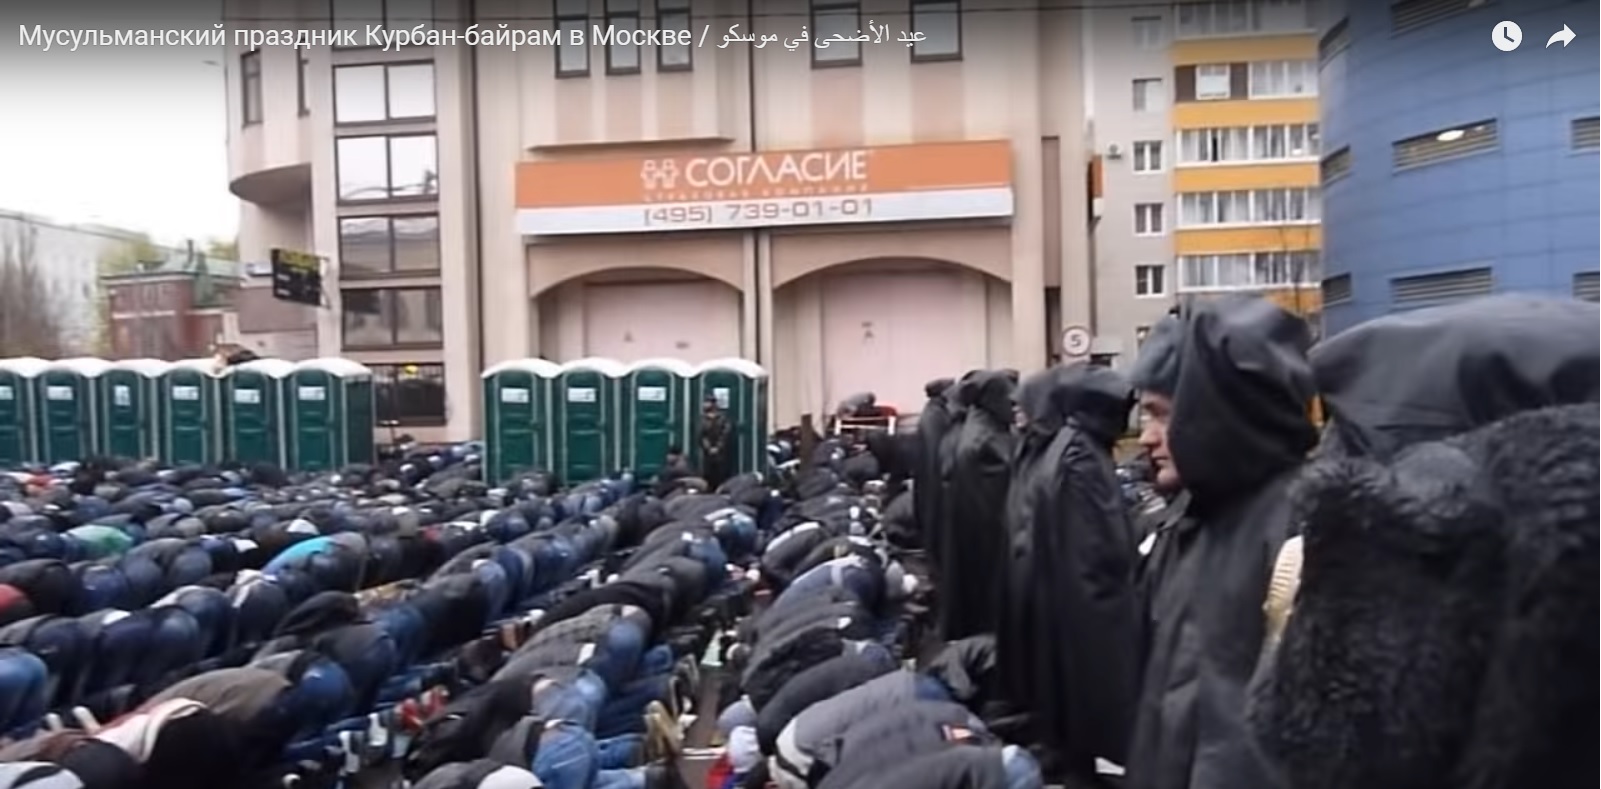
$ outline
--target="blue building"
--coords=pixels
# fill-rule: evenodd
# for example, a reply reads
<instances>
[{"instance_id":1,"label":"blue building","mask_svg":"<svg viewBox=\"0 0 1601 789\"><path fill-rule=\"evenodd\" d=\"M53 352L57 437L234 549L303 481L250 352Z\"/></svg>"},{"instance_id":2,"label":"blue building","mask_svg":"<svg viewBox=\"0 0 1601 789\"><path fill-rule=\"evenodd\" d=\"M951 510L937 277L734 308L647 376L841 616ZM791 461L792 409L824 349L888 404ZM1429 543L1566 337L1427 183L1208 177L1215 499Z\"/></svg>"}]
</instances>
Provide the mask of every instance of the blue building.
<instances>
[{"instance_id":1,"label":"blue building","mask_svg":"<svg viewBox=\"0 0 1601 789\"><path fill-rule=\"evenodd\" d=\"M1320 43L1325 332L1332 333L1378 315L1494 292L1519 291L1568 295L1595 300L1601 252L1597 117L1601 83L1601 36L1594 4L1560 0L1489 2L1482 0L1352 0L1326 18ZM1492 44L1492 33L1502 21L1514 21L1522 30L1521 45L1506 53ZM1566 24L1578 35L1567 46L1545 43Z\"/></svg>"}]
</instances>

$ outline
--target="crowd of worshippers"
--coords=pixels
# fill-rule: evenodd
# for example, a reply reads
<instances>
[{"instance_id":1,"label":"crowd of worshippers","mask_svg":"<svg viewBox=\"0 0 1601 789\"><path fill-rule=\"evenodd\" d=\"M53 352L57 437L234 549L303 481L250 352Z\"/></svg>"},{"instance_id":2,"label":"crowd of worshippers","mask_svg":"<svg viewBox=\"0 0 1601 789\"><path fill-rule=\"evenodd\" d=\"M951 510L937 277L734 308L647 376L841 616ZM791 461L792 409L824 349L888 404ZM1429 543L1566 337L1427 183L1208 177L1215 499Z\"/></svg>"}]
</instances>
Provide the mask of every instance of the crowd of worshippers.
<instances>
[{"instance_id":1,"label":"crowd of worshippers","mask_svg":"<svg viewBox=\"0 0 1601 789\"><path fill-rule=\"evenodd\" d=\"M930 383L915 435L896 438L888 470L912 479L916 525L931 560L941 640L993 634L1007 703L985 721L1010 742L1026 743L1056 784L1144 789L1420 789L1596 786L1598 562L1598 308L1594 303L1527 296L1495 296L1374 319L1317 342L1307 322L1260 297L1237 296L1185 305L1154 326L1127 374L1086 363L1061 365L1024 377L998 369ZM1137 433L1138 457L1118 462L1116 446Z\"/></svg>"}]
</instances>

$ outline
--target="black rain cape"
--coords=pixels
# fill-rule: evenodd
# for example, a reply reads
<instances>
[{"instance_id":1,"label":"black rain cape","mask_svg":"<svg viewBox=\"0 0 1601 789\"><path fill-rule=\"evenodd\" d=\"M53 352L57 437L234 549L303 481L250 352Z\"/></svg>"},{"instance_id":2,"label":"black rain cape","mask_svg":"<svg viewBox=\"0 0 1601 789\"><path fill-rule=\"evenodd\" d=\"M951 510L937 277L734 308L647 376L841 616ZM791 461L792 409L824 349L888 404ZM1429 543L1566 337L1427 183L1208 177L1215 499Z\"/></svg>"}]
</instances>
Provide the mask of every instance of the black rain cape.
<instances>
[{"instance_id":1,"label":"black rain cape","mask_svg":"<svg viewBox=\"0 0 1601 789\"><path fill-rule=\"evenodd\" d=\"M1161 335L1176 346L1176 364L1167 442L1169 453L1190 497L1182 518L1157 532L1142 575L1146 620L1142 684L1127 767L1126 789L1255 789L1274 786L1245 729L1246 690L1258 661L1267 629L1263 608L1272 568L1283 543L1294 532L1288 487L1318 436L1308 417L1312 377L1306 357L1311 332L1305 322L1260 297L1230 297L1196 304L1179 318L1178 330ZM1155 331L1140 353L1146 352L1157 340Z\"/></svg>"},{"instance_id":2,"label":"black rain cape","mask_svg":"<svg viewBox=\"0 0 1601 789\"><path fill-rule=\"evenodd\" d=\"M955 440L943 507L939 585L941 636L948 641L993 632L1000 608L1000 585L996 580L1004 565L1007 541L1004 514L1013 440L1011 431L1013 378L1006 371L984 371L964 380L960 399L968 406Z\"/></svg>"},{"instance_id":3,"label":"black rain cape","mask_svg":"<svg viewBox=\"0 0 1601 789\"><path fill-rule=\"evenodd\" d=\"M1107 368L1078 364L1048 369L1028 378L1018 390L1017 406L1026 419L1016 451L1006 509L1010 551L1004 579L1005 598L997 638L999 673L1006 681L1009 700L1031 714L1032 732L1060 770L1093 782L1096 756L1123 764L1137 687L1138 602L1133 583L1136 548L1110 450L1127 424L1133 390L1123 376Z\"/></svg>"}]
</instances>

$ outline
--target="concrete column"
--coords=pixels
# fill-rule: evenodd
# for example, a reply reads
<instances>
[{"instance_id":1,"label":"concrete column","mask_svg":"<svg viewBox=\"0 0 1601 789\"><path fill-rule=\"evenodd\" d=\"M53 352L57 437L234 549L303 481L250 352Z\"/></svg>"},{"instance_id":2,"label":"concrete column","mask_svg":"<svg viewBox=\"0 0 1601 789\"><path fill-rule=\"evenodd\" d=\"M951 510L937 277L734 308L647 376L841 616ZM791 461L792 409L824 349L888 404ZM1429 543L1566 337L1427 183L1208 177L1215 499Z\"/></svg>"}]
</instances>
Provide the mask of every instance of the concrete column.
<instances>
[{"instance_id":1,"label":"concrete column","mask_svg":"<svg viewBox=\"0 0 1601 789\"><path fill-rule=\"evenodd\" d=\"M1012 274L1011 297L1013 338L1010 365L1025 374L1042 368L1047 362L1045 326L1043 259L1045 230L1043 196L1041 125L1039 94L1040 42L1037 36L1016 38L1014 84L1007 88L1013 98L1012 116L1015 187L1015 213L1011 229ZM1038 30L1041 14L1036 11L994 15L1004 20L997 23L1015 30Z\"/></svg>"}]
</instances>

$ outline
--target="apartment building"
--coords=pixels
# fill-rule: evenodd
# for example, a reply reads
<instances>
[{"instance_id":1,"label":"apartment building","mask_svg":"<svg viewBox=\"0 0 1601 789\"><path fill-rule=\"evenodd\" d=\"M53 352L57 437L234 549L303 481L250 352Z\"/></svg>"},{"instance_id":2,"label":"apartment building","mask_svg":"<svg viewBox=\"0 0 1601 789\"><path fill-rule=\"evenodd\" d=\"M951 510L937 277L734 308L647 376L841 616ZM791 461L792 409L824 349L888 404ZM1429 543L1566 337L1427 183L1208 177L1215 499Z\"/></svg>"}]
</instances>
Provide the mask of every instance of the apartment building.
<instances>
[{"instance_id":1,"label":"apartment building","mask_svg":"<svg viewBox=\"0 0 1601 789\"><path fill-rule=\"evenodd\" d=\"M1106 2L1088 13L1086 94L1094 149L1100 160L1101 197L1096 201L1093 236L1098 304L1127 306L1099 311L1099 328L1108 350L1128 351L1137 346L1152 323L1183 299L1237 291L1261 292L1309 318L1317 318L1321 219L1318 166L1320 148L1315 0L1218 0L1167 5L1142 2Z\"/></svg>"},{"instance_id":2,"label":"apartment building","mask_svg":"<svg viewBox=\"0 0 1601 789\"><path fill-rule=\"evenodd\" d=\"M227 17L234 28L307 27L498 28L563 31L561 45L233 49L229 54L231 188L244 202L240 242L245 260L262 260L272 246L308 250L326 257L327 308L318 312L319 353L345 356L390 372L432 369L443 391L434 429L407 430L420 437L461 438L475 433L480 370L513 358L749 357L771 370L776 420L783 424L861 390L915 411L926 380L988 365L1034 370L1047 364L1065 326L1096 330L1089 244L1081 10L1026 9L1012 0L835 0L774 4L729 0L365 0L289 4L228 0ZM572 42L575 29L705 30L704 45ZM825 48L800 37L846 37ZM1120 314L1132 296L1100 311Z\"/></svg>"}]
</instances>

